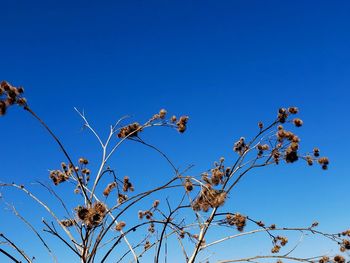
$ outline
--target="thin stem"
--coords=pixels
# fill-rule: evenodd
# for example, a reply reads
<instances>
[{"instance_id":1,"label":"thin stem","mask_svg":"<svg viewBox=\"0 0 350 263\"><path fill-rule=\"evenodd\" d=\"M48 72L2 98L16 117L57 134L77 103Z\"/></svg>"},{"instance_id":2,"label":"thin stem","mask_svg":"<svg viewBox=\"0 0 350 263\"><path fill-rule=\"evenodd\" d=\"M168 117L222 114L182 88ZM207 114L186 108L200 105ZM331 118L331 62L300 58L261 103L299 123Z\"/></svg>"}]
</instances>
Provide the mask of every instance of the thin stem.
<instances>
[{"instance_id":1,"label":"thin stem","mask_svg":"<svg viewBox=\"0 0 350 263\"><path fill-rule=\"evenodd\" d=\"M15 258L10 254L1 248L0 247L0 252L9 258L14 262L18 263L22 263L20 261Z\"/></svg>"},{"instance_id":2,"label":"thin stem","mask_svg":"<svg viewBox=\"0 0 350 263\"><path fill-rule=\"evenodd\" d=\"M38 120L49 133L52 137L57 143L68 160L70 164L73 167L75 167L71 158L61 142L58 138L43 120L31 109L27 106L28 105L24 106L24 109L31 114L34 118ZM79 180L79 176L76 170L74 169L73 169L75 173L77 181L79 185L82 190L85 199L85 203L87 203L87 202L91 204L91 201L89 200L84 188L81 182L81 180Z\"/></svg>"}]
</instances>

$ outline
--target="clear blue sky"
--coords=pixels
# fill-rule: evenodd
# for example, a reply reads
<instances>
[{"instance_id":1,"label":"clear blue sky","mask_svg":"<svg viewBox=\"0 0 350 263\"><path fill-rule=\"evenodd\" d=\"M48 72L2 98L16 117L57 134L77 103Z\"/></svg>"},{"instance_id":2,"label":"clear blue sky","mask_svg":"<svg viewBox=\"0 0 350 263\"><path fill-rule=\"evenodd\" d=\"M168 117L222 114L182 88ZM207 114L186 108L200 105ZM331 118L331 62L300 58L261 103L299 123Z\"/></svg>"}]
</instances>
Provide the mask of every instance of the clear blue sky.
<instances>
[{"instance_id":1,"label":"clear blue sky","mask_svg":"<svg viewBox=\"0 0 350 263\"><path fill-rule=\"evenodd\" d=\"M145 133L144 138L165 150L178 166L194 165L193 174L207 169L222 155L229 161L236 157L232 150L233 143L241 136L251 137L256 130L256 123L261 120L267 122L275 118L278 107L294 105L299 106L305 125L299 132L302 139L302 150L307 151L316 145L332 160L328 171L299 164L260 171L245 179L230 199L230 208L269 222L273 219L279 225L306 225L318 218L322 228L333 232L349 227L348 191L350 183L348 161L349 140L350 62L350 3L346 1L99 1L0 1L1 19L0 78L25 87L27 99L32 107L56 131L75 159L83 155L92 160L93 170L99 159L99 148L90 134L81 131L81 121L72 108L85 109L89 119L104 138L108 134L108 126L123 115L130 114L140 121L145 120L163 107L173 114L189 114L190 120L188 132L182 136L171 130L158 130ZM11 109L5 118L0 119L2 142L0 180L29 183L38 180L48 181L47 170L56 168L64 158L54 143L36 123L19 109ZM122 175L128 174L139 187L171 172L164 162L148 150L131 143L120 150L112 164ZM10 212L1 209L1 230L19 241L26 240L25 248L41 251L29 243L24 230ZM17 202L23 214L40 221L40 213L33 213L37 207L23 196L8 192L5 200ZM311 255L328 250L322 241L316 246L306 242L296 253ZM240 257L237 251L225 250L223 254L213 256L220 259ZM268 253L269 241L266 237L260 242L268 244L256 248L257 253ZM229 243L245 255L249 249L244 243Z\"/></svg>"}]
</instances>

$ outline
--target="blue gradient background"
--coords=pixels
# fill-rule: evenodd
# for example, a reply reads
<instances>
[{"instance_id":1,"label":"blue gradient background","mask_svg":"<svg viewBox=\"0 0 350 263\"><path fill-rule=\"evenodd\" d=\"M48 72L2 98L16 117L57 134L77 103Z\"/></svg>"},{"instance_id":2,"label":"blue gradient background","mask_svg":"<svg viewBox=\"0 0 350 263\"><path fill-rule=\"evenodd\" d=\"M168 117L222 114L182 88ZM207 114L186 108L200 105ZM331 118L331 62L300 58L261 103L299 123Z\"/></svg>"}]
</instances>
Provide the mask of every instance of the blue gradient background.
<instances>
[{"instance_id":1,"label":"blue gradient background","mask_svg":"<svg viewBox=\"0 0 350 263\"><path fill-rule=\"evenodd\" d=\"M278 107L296 105L305 124L298 132L302 140L302 150L307 151L317 145L331 160L330 170L324 172L317 166L309 168L303 162L292 166L286 165L258 171L245 178L230 197L228 208L267 222L283 226L307 226L316 219L320 221L320 230L340 231L350 227L349 196L349 143L350 31L350 1L77 1L0 1L1 17L0 78L25 87L27 99L32 107L60 137L75 159L83 155L92 161L92 170L96 170L100 156L98 145L90 134L81 130L82 122L72 108L84 109L90 121L105 139L108 134L108 126L122 116L130 113L137 120L145 120L164 107L172 114L189 114L190 120L188 132L183 135L171 130L161 129L145 132L144 138L165 151L182 168L194 163L193 174L206 170L221 156L225 156L228 164L236 158L231 146L240 136L251 137L257 131L257 121L273 121ZM0 181L18 182L28 184L37 180L48 181L47 170L57 167L64 158L55 144L38 124L20 109L10 109L6 117L0 119L0 132L2 141ZM137 188L141 189L156 181L163 182L171 171L158 155L139 145L128 143L116 155L111 165L122 175L127 174L132 178ZM210 261L260 254L268 254L271 246L268 236L262 235L255 239L247 238L230 242L217 249L212 248ZM2 204L0 230L38 257L38 262L47 262L48 258L38 242L31 240L26 229ZM13 191L5 191L5 201L17 204L19 211L30 219L40 228L40 221L43 211L26 197ZM313 256L329 250L328 242L321 238L313 242L313 237L306 237L302 245L295 251L296 255ZM42 196L48 195L40 187L33 185L32 189ZM47 236L52 246L64 251L57 241ZM169 262L182 262L180 258L170 252ZM226 233L218 232L208 234L207 241ZM69 255L61 255L62 262L74 262ZM150 257L143 262L153 262ZM0 262L7 261L0 255Z\"/></svg>"}]
</instances>

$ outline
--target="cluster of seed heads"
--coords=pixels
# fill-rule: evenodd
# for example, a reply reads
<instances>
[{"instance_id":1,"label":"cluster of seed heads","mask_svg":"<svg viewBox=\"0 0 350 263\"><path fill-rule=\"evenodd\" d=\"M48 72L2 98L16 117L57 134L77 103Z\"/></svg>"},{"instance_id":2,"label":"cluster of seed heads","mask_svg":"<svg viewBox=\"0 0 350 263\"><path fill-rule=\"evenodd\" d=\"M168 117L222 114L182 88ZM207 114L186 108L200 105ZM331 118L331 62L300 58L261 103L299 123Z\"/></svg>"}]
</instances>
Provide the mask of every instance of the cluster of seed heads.
<instances>
[{"instance_id":1,"label":"cluster of seed heads","mask_svg":"<svg viewBox=\"0 0 350 263\"><path fill-rule=\"evenodd\" d=\"M192 204L192 208L194 211L198 211L203 210L201 211L206 212L211 208L215 208L221 206L225 203L227 195L226 192L225 192L221 190L217 190L212 188L211 185L205 185L207 186L203 187L198 197L194 200Z\"/></svg>"},{"instance_id":2,"label":"cluster of seed heads","mask_svg":"<svg viewBox=\"0 0 350 263\"><path fill-rule=\"evenodd\" d=\"M185 180L185 184L184 185L186 192L191 192L193 189L193 184L188 176Z\"/></svg>"},{"instance_id":3,"label":"cluster of seed heads","mask_svg":"<svg viewBox=\"0 0 350 263\"><path fill-rule=\"evenodd\" d=\"M211 184L215 186L219 185L221 182L221 184L223 183L223 179L225 174L220 167L217 167L211 170Z\"/></svg>"},{"instance_id":4,"label":"cluster of seed heads","mask_svg":"<svg viewBox=\"0 0 350 263\"><path fill-rule=\"evenodd\" d=\"M160 202L159 200L155 200L153 203L152 207L155 208L157 208L159 206Z\"/></svg>"},{"instance_id":5,"label":"cluster of seed heads","mask_svg":"<svg viewBox=\"0 0 350 263\"><path fill-rule=\"evenodd\" d=\"M344 263L346 262L345 258L339 255L337 255L333 257L333 261L330 257L326 256L324 256L320 259L319 260L318 262L321 263Z\"/></svg>"},{"instance_id":6,"label":"cluster of seed heads","mask_svg":"<svg viewBox=\"0 0 350 263\"><path fill-rule=\"evenodd\" d=\"M155 226L153 222L152 221L149 225L148 229L149 233L153 234L155 231Z\"/></svg>"},{"instance_id":7,"label":"cluster of seed heads","mask_svg":"<svg viewBox=\"0 0 350 263\"><path fill-rule=\"evenodd\" d=\"M78 219L82 221L85 226L90 229L99 226L103 220L106 214L107 210L107 208L105 204L101 202L97 202L92 205L88 207L80 206L76 208L76 211Z\"/></svg>"},{"instance_id":8,"label":"cluster of seed heads","mask_svg":"<svg viewBox=\"0 0 350 263\"><path fill-rule=\"evenodd\" d=\"M345 263L345 258L342 256L338 255L333 258L334 262L339 263Z\"/></svg>"},{"instance_id":9,"label":"cluster of seed heads","mask_svg":"<svg viewBox=\"0 0 350 263\"><path fill-rule=\"evenodd\" d=\"M176 126L177 130L181 133L185 132L186 128L187 128L187 124L189 117L187 116L181 116L178 121L177 118L174 114L169 120L169 122L165 121L164 123L166 124L169 123L176 124ZM161 109L158 113L153 116L150 121L152 121L160 119L164 120L166 118L167 112L165 109Z\"/></svg>"},{"instance_id":10,"label":"cluster of seed heads","mask_svg":"<svg viewBox=\"0 0 350 263\"><path fill-rule=\"evenodd\" d=\"M242 215L238 213L234 214L227 214L226 217L226 223L231 226L236 226L237 230L241 232L243 231L246 224L247 217Z\"/></svg>"},{"instance_id":11,"label":"cluster of seed heads","mask_svg":"<svg viewBox=\"0 0 350 263\"><path fill-rule=\"evenodd\" d=\"M131 182L130 181L129 177L125 176L123 182L123 191L126 192L130 191L130 192L134 191L134 188Z\"/></svg>"},{"instance_id":12,"label":"cluster of seed heads","mask_svg":"<svg viewBox=\"0 0 350 263\"><path fill-rule=\"evenodd\" d=\"M117 184L116 182L111 182L113 183L108 184L104 190L103 193L103 195L107 197L108 195L109 197L109 195L114 188L116 188Z\"/></svg>"},{"instance_id":13,"label":"cluster of seed heads","mask_svg":"<svg viewBox=\"0 0 350 263\"><path fill-rule=\"evenodd\" d=\"M308 165L313 165L314 161L316 161L321 165L322 169L326 170L328 168L329 160L327 157L319 157L319 149L315 148L312 155L309 154L305 155L299 155L299 148L300 140L298 136L291 131L286 130L281 124L277 126L277 131L275 137L276 142L270 138L269 140L269 144L265 143L266 144L261 143L257 145L258 157L269 156L273 159L276 164L279 164L281 160L285 160L288 163L292 163L297 161L301 158L305 160ZM288 119L289 115L293 115L298 113L298 107L290 107L288 108L280 108L278 112L278 116L277 123L286 123ZM242 155L248 148L245 142L243 136L240 140L235 143L234 147L234 151L235 151ZM297 127L301 127L303 125L303 121L298 118L294 118L291 122ZM262 122L259 122L259 127L261 131L263 127Z\"/></svg>"},{"instance_id":14,"label":"cluster of seed heads","mask_svg":"<svg viewBox=\"0 0 350 263\"><path fill-rule=\"evenodd\" d=\"M192 210L206 212L211 208L216 208L223 205L226 201L227 195L226 191L214 189L214 187L225 182L224 178L230 176L231 169L224 166L224 158L221 158L219 162L214 163L214 167L210 172L210 176L207 172L202 175L202 179L205 183L202 188L199 194L192 203ZM288 163L292 163L300 159L298 154L300 139L293 132L285 130L282 125L279 125L276 135L276 146L265 144L257 144L258 156L263 156L265 152L269 152L277 165L282 158ZM60 223L65 227L70 227L80 223L90 229L97 227L101 224L105 217L107 212L107 208L105 204L101 202L97 202L86 206L78 206L76 209L76 216L78 220L70 219L61 220ZM90 170L86 168L88 160L80 157L79 162L80 166L75 166L72 164L61 163L61 169L50 171L50 177L54 184L57 185L68 180L75 173L79 175L78 179L83 185L88 183L90 174ZM15 87L4 81L0 83L0 116L5 114L8 107L16 104L23 107L27 106L26 99L22 96L24 91L22 87ZM181 133L185 132L187 128L188 116L181 116L178 120L176 116L172 116L169 120L165 120L167 113L166 109L162 109L145 124L151 123L157 120L162 124L168 125L176 129ZM226 224L236 227L238 231L243 231L246 225L247 217L238 213L234 214L228 213L223 221ZM126 126L122 127L117 135L119 138L136 137L142 131L144 126L140 125L137 121ZM139 219L145 218L150 221L148 230L151 234L155 232L155 227L153 221L153 211L158 211L159 200L155 200L149 210L139 211L138 214ZM328 157L320 157L319 149L314 147L313 156L308 155L304 158L310 166L316 159L323 169L327 169L329 162ZM295 114L299 111L297 107L291 107L287 108L280 108L278 112L277 121L282 124L287 122L289 116ZM118 203L120 204L127 200L127 195L119 193L118 182L112 182L103 190L103 195L107 197L114 188L118 188ZM240 155L245 154L249 149L249 145L245 142L245 138L241 137L234 145L233 150ZM282 247L288 243L288 237L276 236L273 241L274 245L271 251L273 253L278 253ZM124 192L134 191L134 187L130 181L129 177L125 176L122 182ZM343 238L340 244L340 251L343 252L350 249L350 240ZM184 180L184 187L187 192L192 191L194 187L189 176ZM121 232L126 225L125 221L120 221L114 229ZM298 118L294 118L291 122L297 127L302 127L303 121ZM333 262L340 263L345 263L344 257L338 255L333 258ZM331 261L329 257L323 256L318 263L326 263ZM338 235L350 237L350 230L347 230ZM151 247L151 243L147 240L144 244L145 251ZM186 232L182 230L178 232L181 238L185 237ZM255 223L261 227L265 227L264 222L260 221ZM263 123L259 121L258 126L261 131L264 127ZM191 235L195 239L199 239L199 235ZM274 229L277 227L273 224L269 228ZM310 227L315 227L319 223L315 223ZM204 238L201 244L205 244Z\"/></svg>"},{"instance_id":15,"label":"cluster of seed heads","mask_svg":"<svg viewBox=\"0 0 350 263\"><path fill-rule=\"evenodd\" d=\"M181 116L179 120L177 122L177 118L174 114L169 120L165 120L166 116L167 116L167 112L165 109L161 109L158 113L153 115L145 125L146 126L152 124L156 121L160 121L159 123L162 125L167 126L176 127L179 132L182 133L186 130L189 117L187 116ZM118 134L116 135L120 138L137 137L139 133L143 130L144 126L140 125L138 122L134 122L121 128Z\"/></svg>"},{"instance_id":16,"label":"cluster of seed heads","mask_svg":"<svg viewBox=\"0 0 350 263\"><path fill-rule=\"evenodd\" d=\"M276 135L279 143L278 147L282 147L283 143L290 145L285 149L284 153L284 157L286 162L288 163L292 163L298 160L299 158L298 154L299 144L300 140L298 136L293 133L293 132L285 130L281 124L280 126L279 124L277 133ZM275 161L277 160L277 164L279 162L276 158Z\"/></svg>"},{"instance_id":17,"label":"cluster of seed heads","mask_svg":"<svg viewBox=\"0 0 350 263\"><path fill-rule=\"evenodd\" d=\"M243 137L241 137L234 145L233 150L239 154L240 155L241 155L248 150L248 146L245 142L245 138Z\"/></svg>"},{"instance_id":18,"label":"cluster of seed heads","mask_svg":"<svg viewBox=\"0 0 350 263\"><path fill-rule=\"evenodd\" d=\"M203 173L202 175L202 179L203 181L211 186L216 186L224 183L224 179L225 177L229 177L231 171L230 167L225 167L224 164L224 159L222 156L219 161L220 162L214 162L214 168L210 170L210 175L207 173Z\"/></svg>"},{"instance_id":19,"label":"cluster of seed heads","mask_svg":"<svg viewBox=\"0 0 350 263\"><path fill-rule=\"evenodd\" d=\"M340 242L340 251L342 252L346 252L344 251L350 250L350 240L348 239L343 239L341 244ZM338 235L339 237L343 236L344 237L348 237L349 239L350 235L350 229L349 229L347 230L346 230L342 232Z\"/></svg>"},{"instance_id":20,"label":"cluster of seed heads","mask_svg":"<svg viewBox=\"0 0 350 263\"><path fill-rule=\"evenodd\" d=\"M76 221L73 219L68 219L64 220L61 220L60 222L63 226L67 227L71 227L75 225L76 225Z\"/></svg>"},{"instance_id":21,"label":"cluster of seed heads","mask_svg":"<svg viewBox=\"0 0 350 263\"><path fill-rule=\"evenodd\" d=\"M288 109L282 108L279 109L278 114L278 121L281 123L285 123L290 113L291 114L297 114L299 111L297 107L289 107Z\"/></svg>"},{"instance_id":22,"label":"cluster of seed heads","mask_svg":"<svg viewBox=\"0 0 350 263\"><path fill-rule=\"evenodd\" d=\"M67 181L72 173L71 172L71 168L70 168L66 171L56 170L50 171L50 175L49 176L52 181L55 185L57 185L63 182ZM73 167L72 169L74 169Z\"/></svg>"},{"instance_id":23,"label":"cluster of seed heads","mask_svg":"<svg viewBox=\"0 0 350 263\"><path fill-rule=\"evenodd\" d=\"M61 169L59 170L54 170L50 171L49 177L55 185L57 185L66 181L75 173L79 173L79 179L81 183L86 184L90 179L90 170L86 168L87 163L88 165L88 161L84 158L80 158L79 161L80 167L78 166L73 166L72 164L68 164L68 165L64 162L61 163ZM76 189L76 192L79 192L79 189ZM77 188L79 188L80 187L78 183Z\"/></svg>"},{"instance_id":24,"label":"cluster of seed heads","mask_svg":"<svg viewBox=\"0 0 350 263\"><path fill-rule=\"evenodd\" d=\"M117 188L118 192L118 204L120 204L124 202L128 199L128 197L127 195L120 192L118 186L118 182L114 181L114 182L108 184L105 188L103 192L104 197L108 197L113 190L113 189ZM134 187L130 180L128 176L125 176L122 182L123 188L121 189L125 192L130 192L134 191Z\"/></svg>"},{"instance_id":25,"label":"cluster of seed heads","mask_svg":"<svg viewBox=\"0 0 350 263\"><path fill-rule=\"evenodd\" d=\"M257 148L258 150L258 156L262 156L264 153L264 151L268 151L270 147L269 146L268 144L258 144Z\"/></svg>"},{"instance_id":26,"label":"cluster of seed heads","mask_svg":"<svg viewBox=\"0 0 350 263\"><path fill-rule=\"evenodd\" d=\"M147 240L144 245L144 249L147 250L151 247L151 243Z\"/></svg>"},{"instance_id":27,"label":"cluster of seed heads","mask_svg":"<svg viewBox=\"0 0 350 263\"><path fill-rule=\"evenodd\" d=\"M271 250L272 253L278 253L280 251L281 247L285 246L288 242L288 238L286 237L280 236L276 236L274 239L274 246Z\"/></svg>"},{"instance_id":28,"label":"cluster of seed heads","mask_svg":"<svg viewBox=\"0 0 350 263\"><path fill-rule=\"evenodd\" d=\"M118 193L118 204L121 204L125 202L128 198L128 196L124 194L120 193Z\"/></svg>"},{"instance_id":29,"label":"cluster of seed heads","mask_svg":"<svg viewBox=\"0 0 350 263\"><path fill-rule=\"evenodd\" d=\"M26 99L22 96L25 90L21 87L15 87L3 80L0 84L0 116L5 115L7 111L8 108L13 105L18 105L23 107L27 105Z\"/></svg>"},{"instance_id":30,"label":"cluster of seed heads","mask_svg":"<svg viewBox=\"0 0 350 263\"><path fill-rule=\"evenodd\" d=\"M342 236L346 236L350 237L350 229L346 230L341 233Z\"/></svg>"},{"instance_id":31,"label":"cluster of seed heads","mask_svg":"<svg viewBox=\"0 0 350 263\"><path fill-rule=\"evenodd\" d=\"M184 116L180 117L179 121L176 123L178 131L181 133L184 133L185 132L187 127L187 123L189 118L188 116Z\"/></svg>"},{"instance_id":32,"label":"cluster of seed heads","mask_svg":"<svg viewBox=\"0 0 350 263\"><path fill-rule=\"evenodd\" d=\"M159 111L160 112L154 115L153 116L151 120L152 121L159 119L165 119L166 115L167 115L167 111L164 109L162 109Z\"/></svg>"},{"instance_id":33,"label":"cluster of seed heads","mask_svg":"<svg viewBox=\"0 0 350 263\"><path fill-rule=\"evenodd\" d=\"M322 169L327 170L328 168L329 163L329 159L326 157L322 157L318 159L318 163L322 166Z\"/></svg>"},{"instance_id":34,"label":"cluster of seed heads","mask_svg":"<svg viewBox=\"0 0 350 263\"><path fill-rule=\"evenodd\" d=\"M138 134L138 133L142 131L142 127L139 123L135 122L133 123L121 128L117 136L120 138L132 137L136 137Z\"/></svg>"},{"instance_id":35,"label":"cluster of seed heads","mask_svg":"<svg viewBox=\"0 0 350 263\"><path fill-rule=\"evenodd\" d=\"M118 222L115 228L117 231L121 231L126 225L127 224L123 221L119 221L121 222Z\"/></svg>"},{"instance_id":36,"label":"cluster of seed heads","mask_svg":"<svg viewBox=\"0 0 350 263\"><path fill-rule=\"evenodd\" d=\"M153 217L153 212L150 210L143 211L141 210L139 211L138 212L138 218L141 219L146 218L147 220L151 220Z\"/></svg>"},{"instance_id":37,"label":"cluster of seed heads","mask_svg":"<svg viewBox=\"0 0 350 263\"><path fill-rule=\"evenodd\" d=\"M343 239L341 244L340 247L340 251L342 252L346 252L344 251L350 250L350 241L347 239Z\"/></svg>"}]
</instances>

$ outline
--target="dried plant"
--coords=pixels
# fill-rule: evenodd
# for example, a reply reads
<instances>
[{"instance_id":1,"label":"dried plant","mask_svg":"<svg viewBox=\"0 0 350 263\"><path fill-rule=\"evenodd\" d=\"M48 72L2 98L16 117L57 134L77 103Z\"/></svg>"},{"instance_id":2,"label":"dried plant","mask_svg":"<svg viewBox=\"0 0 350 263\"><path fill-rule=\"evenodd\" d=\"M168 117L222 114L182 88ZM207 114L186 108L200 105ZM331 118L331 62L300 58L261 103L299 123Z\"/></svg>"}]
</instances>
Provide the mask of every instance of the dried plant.
<instances>
[{"instance_id":1,"label":"dried plant","mask_svg":"<svg viewBox=\"0 0 350 263\"><path fill-rule=\"evenodd\" d=\"M293 116L299 113L297 107L279 108L276 118L269 124L258 123L256 136L250 139L242 137L233 145L233 153L237 157L227 165L227 161L222 158L207 167L203 173L190 176L191 166L181 172L164 152L142 139L142 133L147 129L157 126L172 128L181 133L186 132L189 116L169 117L164 108L144 122L134 122L124 125L126 117L119 119L116 124L111 126L107 140L103 141L99 135L90 124L84 114L75 109L84 122L84 127L88 128L96 138L102 150L102 159L97 171L90 170L88 160L82 157L75 163L66 148L42 119L32 110L24 96L24 89L2 81L0 88L0 115L5 115L11 106L19 106L40 122L58 144L65 157L62 163L48 173L53 185L39 184L51 193L50 197L57 199L66 211L66 216L58 213L28 188L20 183L0 183L1 189L12 188L22 192L48 212L50 219L42 219L43 231L55 237L70 251L76 256L76 261L87 263L96 262L141 262L145 254L153 254L154 262L166 261L168 256L167 251L170 241L172 251L177 243L183 254L183 259L176 258L176 262L199 262L198 257L210 247L218 246L226 241L265 232L271 240L271 250L262 255L224 260L218 262L257 262L267 260L275 262L345 262L350 248L350 229L334 233L327 233L317 229L319 223L315 222L304 227L280 227L273 223L267 225L262 221L254 219L237 211L226 211L226 205L232 191L237 186L241 179L256 169L285 163L290 164L301 160L307 165L319 164L322 169L328 169L329 159L320 155L318 147L303 155L300 150L300 138L292 130L292 126L300 128L304 121ZM173 171L173 175L169 175L166 182L153 189L137 189L133 183L133 178L126 176L120 177L110 165L110 159L123 143L129 141L136 142L152 149L167 161ZM299 243L289 244L288 235L293 232L302 234L311 234L328 240L339 247L339 256L327 253L306 258L292 255ZM9 261L22 262L19 258L32 263L36 259L29 256L5 234L0 234L0 251ZM55 254L38 230L13 207L14 213L42 243L54 262L57 262ZM214 240L205 237L211 227L229 228L238 232L232 235L227 234ZM80 197L80 205L76 206L66 202L59 189L54 189L63 184L73 195ZM171 193L169 199L152 198L159 192ZM248 225L257 227L252 230L246 230ZM132 216L131 211L140 210Z\"/></svg>"}]
</instances>

